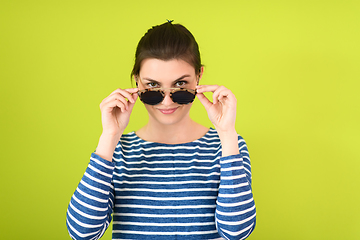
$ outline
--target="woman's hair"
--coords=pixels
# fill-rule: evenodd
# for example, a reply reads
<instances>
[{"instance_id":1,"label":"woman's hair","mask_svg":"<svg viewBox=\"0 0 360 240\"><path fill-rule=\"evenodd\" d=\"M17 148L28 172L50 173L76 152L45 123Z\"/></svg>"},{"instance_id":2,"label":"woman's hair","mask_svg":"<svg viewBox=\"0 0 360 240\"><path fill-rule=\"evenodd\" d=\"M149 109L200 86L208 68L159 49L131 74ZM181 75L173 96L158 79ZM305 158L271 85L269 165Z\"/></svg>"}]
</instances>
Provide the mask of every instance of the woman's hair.
<instances>
[{"instance_id":1,"label":"woman's hair","mask_svg":"<svg viewBox=\"0 0 360 240\"><path fill-rule=\"evenodd\" d=\"M200 74L202 65L201 64L200 54L198 45L194 37L189 30L182 25L178 24L172 24L170 20L166 23L150 28L140 40L137 47L135 55L135 61L131 76L138 76L139 74L142 61L149 58L153 58L165 61L175 59L180 59L188 63L195 68L195 74Z\"/></svg>"}]
</instances>

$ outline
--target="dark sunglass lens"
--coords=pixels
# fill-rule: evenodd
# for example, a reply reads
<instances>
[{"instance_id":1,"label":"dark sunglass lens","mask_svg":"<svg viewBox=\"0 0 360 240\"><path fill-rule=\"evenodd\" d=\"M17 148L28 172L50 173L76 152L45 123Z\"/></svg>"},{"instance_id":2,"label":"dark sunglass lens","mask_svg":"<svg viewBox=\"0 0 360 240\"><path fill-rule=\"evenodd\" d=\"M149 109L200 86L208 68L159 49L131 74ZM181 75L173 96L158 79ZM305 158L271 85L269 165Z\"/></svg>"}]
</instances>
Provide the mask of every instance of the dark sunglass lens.
<instances>
[{"instance_id":1,"label":"dark sunglass lens","mask_svg":"<svg viewBox=\"0 0 360 240\"><path fill-rule=\"evenodd\" d=\"M153 105L159 104L163 99L163 95L158 91L149 91L142 93L140 96L141 101L146 104Z\"/></svg>"},{"instance_id":2,"label":"dark sunglass lens","mask_svg":"<svg viewBox=\"0 0 360 240\"><path fill-rule=\"evenodd\" d=\"M179 104L188 104L194 101L195 95L190 92L186 91L177 91L173 93L172 94L172 100L175 102Z\"/></svg>"}]
</instances>

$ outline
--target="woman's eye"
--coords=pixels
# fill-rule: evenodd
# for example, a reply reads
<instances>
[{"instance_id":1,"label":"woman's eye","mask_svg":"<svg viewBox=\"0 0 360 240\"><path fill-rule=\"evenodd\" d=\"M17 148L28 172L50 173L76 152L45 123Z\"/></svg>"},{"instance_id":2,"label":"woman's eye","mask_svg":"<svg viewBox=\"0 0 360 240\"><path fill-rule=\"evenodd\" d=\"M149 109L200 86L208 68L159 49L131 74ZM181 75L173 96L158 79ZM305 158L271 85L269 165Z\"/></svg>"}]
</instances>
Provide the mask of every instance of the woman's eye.
<instances>
[{"instance_id":1,"label":"woman's eye","mask_svg":"<svg viewBox=\"0 0 360 240\"><path fill-rule=\"evenodd\" d=\"M154 82L149 82L151 83L147 83L148 87L155 88L153 87L158 87L158 83Z\"/></svg>"},{"instance_id":2,"label":"woman's eye","mask_svg":"<svg viewBox=\"0 0 360 240\"><path fill-rule=\"evenodd\" d=\"M178 81L180 82L176 82L175 85L177 87L182 87L186 85L186 81Z\"/></svg>"}]
</instances>

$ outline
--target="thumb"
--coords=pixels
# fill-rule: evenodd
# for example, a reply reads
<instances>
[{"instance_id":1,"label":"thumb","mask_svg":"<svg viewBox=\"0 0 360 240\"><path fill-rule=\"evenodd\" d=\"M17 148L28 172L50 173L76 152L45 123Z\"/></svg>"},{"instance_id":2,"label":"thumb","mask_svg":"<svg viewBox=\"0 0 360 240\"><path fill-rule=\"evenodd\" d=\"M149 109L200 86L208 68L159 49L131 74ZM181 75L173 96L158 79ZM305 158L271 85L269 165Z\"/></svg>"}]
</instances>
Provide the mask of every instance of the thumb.
<instances>
[{"instance_id":1,"label":"thumb","mask_svg":"<svg viewBox=\"0 0 360 240\"><path fill-rule=\"evenodd\" d=\"M135 104L138 97L138 95L139 94L135 93L134 92L133 97L134 102L132 104L129 100L128 105L128 111L131 112L132 112L132 110Z\"/></svg>"},{"instance_id":2,"label":"thumb","mask_svg":"<svg viewBox=\"0 0 360 240\"><path fill-rule=\"evenodd\" d=\"M214 104L202 93L197 93L197 96L200 102L202 103L206 110L207 110Z\"/></svg>"}]
</instances>

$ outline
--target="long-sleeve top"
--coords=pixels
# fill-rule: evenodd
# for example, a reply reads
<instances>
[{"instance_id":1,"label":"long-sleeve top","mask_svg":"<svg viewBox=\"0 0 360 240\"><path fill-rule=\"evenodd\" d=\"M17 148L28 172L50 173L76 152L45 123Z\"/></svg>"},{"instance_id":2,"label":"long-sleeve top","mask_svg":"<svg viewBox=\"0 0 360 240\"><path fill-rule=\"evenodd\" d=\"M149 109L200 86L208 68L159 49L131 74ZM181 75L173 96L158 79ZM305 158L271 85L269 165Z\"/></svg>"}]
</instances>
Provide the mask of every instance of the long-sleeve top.
<instances>
[{"instance_id":1,"label":"long-sleeve top","mask_svg":"<svg viewBox=\"0 0 360 240\"><path fill-rule=\"evenodd\" d=\"M91 153L90 162L80 182L71 199L68 207L66 224L70 235L73 239L99 239L104 233L113 218L113 239L164 239L168 240L177 239L246 239L254 229L256 220L256 212L251 185L251 168L249 154L246 143L242 137L238 136L240 154L222 157L221 144L216 130L211 128L203 137L192 142L179 144L165 144L146 141L140 138L133 132L123 135L118 143L114 152L112 162L103 159L95 153Z\"/></svg>"}]
</instances>

